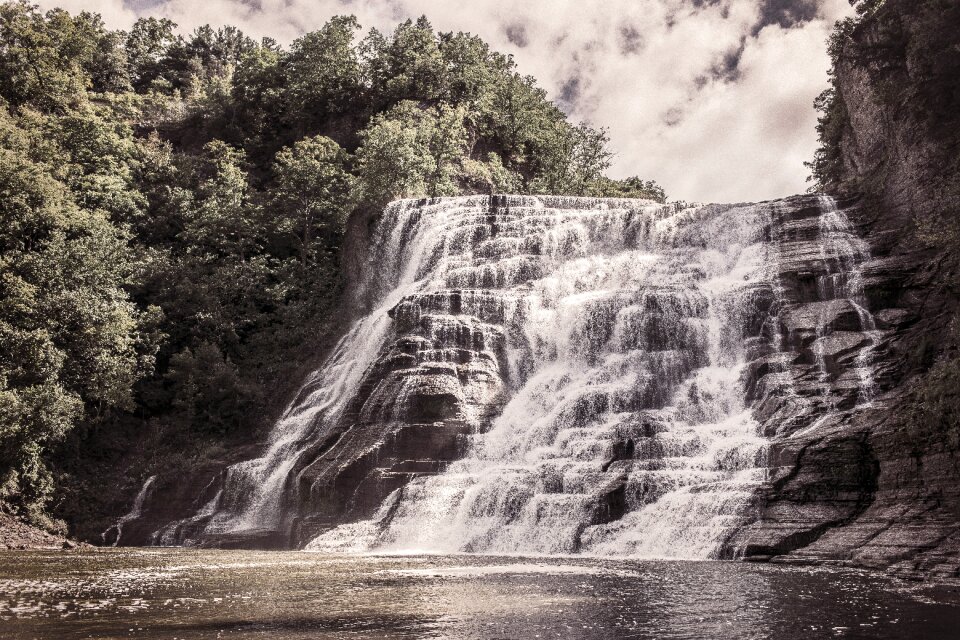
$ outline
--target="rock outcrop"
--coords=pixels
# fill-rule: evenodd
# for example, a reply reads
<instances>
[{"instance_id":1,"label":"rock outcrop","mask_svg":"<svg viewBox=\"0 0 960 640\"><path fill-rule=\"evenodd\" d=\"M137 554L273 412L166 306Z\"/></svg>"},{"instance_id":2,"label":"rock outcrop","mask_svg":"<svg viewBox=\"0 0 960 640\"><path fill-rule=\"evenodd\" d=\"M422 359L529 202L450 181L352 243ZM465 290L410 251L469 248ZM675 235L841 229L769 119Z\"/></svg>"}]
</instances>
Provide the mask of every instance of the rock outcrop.
<instances>
[{"instance_id":1,"label":"rock outcrop","mask_svg":"<svg viewBox=\"0 0 960 640\"><path fill-rule=\"evenodd\" d=\"M764 487L757 521L736 533L727 551L751 558L795 562L836 562L894 570L908 576L940 575L960 577L960 443L943 425L915 423L905 411L913 378L922 371L937 348L932 341L942 334L956 303L939 288L939 275L926 252L911 250L905 242L892 242L884 212L855 206L846 211L864 237L870 240L871 256L862 263L863 288L876 328L868 333L850 331L858 317L846 305L805 300L800 287L787 294L796 302L782 314L783 337L797 352L790 365L789 383L767 384L765 379L778 375L760 363L754 366L756 411L767 432L775 437L770 453L770 482ZM869 339L875 389L870 404L856 407L850 393L855 386L847 375L861 341ZM818 319L831 332L814 339ZM815 362L818 352L828 376L819 375ZM802 402L784 391L792 384ZM805 271L815 272L814 260Z\"/></svg>"}]
</instances>

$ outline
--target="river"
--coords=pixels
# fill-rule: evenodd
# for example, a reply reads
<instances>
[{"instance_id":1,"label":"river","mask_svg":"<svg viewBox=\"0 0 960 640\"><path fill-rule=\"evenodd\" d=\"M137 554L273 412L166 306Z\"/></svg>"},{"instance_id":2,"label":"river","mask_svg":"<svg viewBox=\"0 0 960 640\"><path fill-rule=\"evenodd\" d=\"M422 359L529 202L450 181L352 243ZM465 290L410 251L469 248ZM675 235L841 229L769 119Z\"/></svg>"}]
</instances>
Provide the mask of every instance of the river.
<instances>
[{"instance_id":1,"label":"river","mask_svg":"<svg viewBox=\"0 0 960 640\"><path fill-rule=\"evenodd\" d=\"M875 573L830 567L795 567L724 562L610 560L584 557L422 556L333 555L304 552L225 551L175 549L116 549L70 552L0 552L0 637L13 640L32 638L264 638L285 639L370 638L555 638L722 639L893 638L957 638L960 627L960 588L907 583Z\"/></svg>"}]
</instances>

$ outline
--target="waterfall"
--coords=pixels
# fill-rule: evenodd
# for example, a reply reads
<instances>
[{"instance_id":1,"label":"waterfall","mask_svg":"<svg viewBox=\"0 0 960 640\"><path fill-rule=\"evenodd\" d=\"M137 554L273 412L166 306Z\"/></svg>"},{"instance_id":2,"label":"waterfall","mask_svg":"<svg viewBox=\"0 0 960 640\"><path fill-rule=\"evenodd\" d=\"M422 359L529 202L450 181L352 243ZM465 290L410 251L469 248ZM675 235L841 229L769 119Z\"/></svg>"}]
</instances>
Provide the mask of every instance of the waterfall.
<instances>
[{"instance_id":1,"label":"waterfall","mask_svg":"<svg viewBox=\"0 0 960 640\"><path fill-rule=\"evenodd\" d=\"M516 198L493 214L496 233L489 233L488 214L461 200L449 203L439 220L422 218L419 225L442 228L447 239L423 268L421 293L483 286L486 296L481 313L497 305L502 329L477 327L502 340L509 400L487 429L473 434L467 454L440 474L419 478L389 497L375 519L340 527L315 538L308 548L448 551L627 554L663 557L709 557L717 552L730 528L740 522L763 475L765 441L743 400L744 341L756 324L772 276L762 233L771 221L767 207L685 207L637 201L605 201ZM453 322L447 308L434 316L440 326ZM428 314L419 299L408 313ZM442 362L442 353L426 356Z\"/></svg>"},{"instance_id":2,"label":"waterfall","mask_svg":"<svg viewBox=\"0 0 960 640\"><path fill-rule=\"evenodd\" d=\"M381 296L375 309L353 325L336 346L324 365L307 379L270 434L266 450L261 457L230 466L226 471L223 489L195 515L190 518L172 523L154 534L154 540L163 544L192 541L183 532L190 532L192 524L203 523L201 534L225 533L276 529L289 519L283 500L287 483L299 459L315 435L319 426L334 425L341 416L353 390L379 354L390 325L388 311L399 302L402 296L418 289L419 265L435 247L426 243L422 233L411 242L407 242L408 228L420 213L415 200L394 203L386 211L370 251L382 263L383 271L371 272L361 286L378 291L388 284L383 281L384 273L394 278L392 290Z\"/></svg>"},{"instance_id":3,"label":"waterfall","mask_svg":"<svg viewBox=\"0 0 960 640\"><path fill-rule=\"evenodd\" d=\"M813 428L847 402L837 389L853 380L855 403L864 406L874 397L873 352L878 332L865 304L863 265L869 252L833 199L811 197L744 205L663 205L644 200L517 196L467 197L394 202L376 219L357 298L369 303L321 368L309 377L275 426L260 457L232 465L203 492L192 517L166 524L152 535L157 544L269 543L317 550L518 553L578 553L665 558L717 558L735 530L754 517L766 473L768 435ZM855 310L859 330L836 330L843 303ZM800 295L799 273L816 273L816 292ZM753 403L773 397L761 425Z\"/></svg>"},{"instance_id":4,"label":"waterfall","mask_svg":"<svg viewBox=\"0 0 960 640\"><path fill-rule=\"evenodd\" d=\"M872 367L872 357L879 335L873 315L868 311L864 290L862 265L869 257L869 245L855 234L845 214L839 209L835 200L827 196L821 196L822 212L820 219L821 243L826 273L818 278L818 286L822 300L841 299L849 301L854 307L859 318L861 331L868 341L868 345L858 351L854 370L858 378L858 403L870 404L875 392Z\"/></svg>"},{"instance_id":5,"label":"waterfall","mask_svg":"<svg viewBox=\"0 0 960 640\"><path fill-rule=\"evenodd\" d=\"M156 480L156 475L151 475L144 483L135 498L129 512L121 517L111 526L101 533L101 540L106 545L113 546L117 546L122 536L124 525L141 517L144 504L152 489L153 485Z\"/></svg>"}]
</instances>

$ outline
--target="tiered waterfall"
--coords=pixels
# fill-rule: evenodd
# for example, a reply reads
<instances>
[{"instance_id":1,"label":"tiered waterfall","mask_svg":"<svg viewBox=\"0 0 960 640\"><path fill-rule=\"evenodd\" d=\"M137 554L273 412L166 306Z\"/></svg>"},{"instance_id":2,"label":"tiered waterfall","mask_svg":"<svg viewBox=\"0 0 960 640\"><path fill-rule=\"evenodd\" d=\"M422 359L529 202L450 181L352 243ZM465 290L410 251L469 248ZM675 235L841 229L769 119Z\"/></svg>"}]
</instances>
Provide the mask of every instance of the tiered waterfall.
<instances>
[{"instance_id":1,"label":"tiered waterfall","mask_svg":"<svg viewBox=\"0 0 960 640\"><path fill-rule=\"evenodd\" d=\"M167 524L152 535L156 544L246 544L342 550L519 553L574 553L691 558L718 557L735 529L757 515L757 490L766 480L767 437L778 429L757 421L754 404L776 397L773 413L804 415L792 428L811 428L817 416L838 406L830 357L834 306L845 303L860 314L859 338L846 366L856 403L869 401L872 392L870 318L864 309L858 267L867 253L834 203L826 198L744 205L660 205L650 201L527 196L468 197L393 202L374 223L357 298L367 305L321 368L309 378L273 430L260 457L229 466L203 494L193 515ZM792 303L782 275L792 245L785 240L793 220L816 220L821 267L813 297L824 308L809 330L790 326ZM813 353L813 374L806 379L790 372L803 348Z\"/></svg>"}]
</instances>

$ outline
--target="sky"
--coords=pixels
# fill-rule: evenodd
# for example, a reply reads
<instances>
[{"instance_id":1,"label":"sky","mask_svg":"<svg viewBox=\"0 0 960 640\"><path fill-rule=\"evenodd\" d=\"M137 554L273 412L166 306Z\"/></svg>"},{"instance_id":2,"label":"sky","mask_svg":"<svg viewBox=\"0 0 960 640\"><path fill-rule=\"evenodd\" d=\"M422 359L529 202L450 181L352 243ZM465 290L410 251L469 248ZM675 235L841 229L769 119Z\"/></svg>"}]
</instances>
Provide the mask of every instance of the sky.
<instances>
[{"instance_id":1,"label":"sky","mask_svg":"<svg viewBox=\"0 0 960 640\"><path fill-rule=\"evenodd\" d=\"M807 189L805 161L812 159L816 144L814 98L826 87L828 62L825 43L834 21L852 13L847 0L175 0L33 0L44 8L61 7L73 12L84 10L99 12L111 28L127 28L140 16L170 17L185 33L203 24L236 26L252 37L270 36L285 45L337 14L355 14L363 25L389 32L400 20L426 15L438 31L466 31L480 36L497 50L513 55L522 73L531 74L571 118L607 129L615 155L609 174L615 178L637 175L660 182L671 200L714 202L758 201L799 193Z\"/></svg>"}]
</instances>

